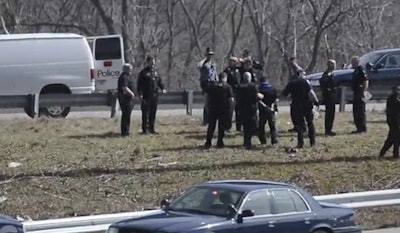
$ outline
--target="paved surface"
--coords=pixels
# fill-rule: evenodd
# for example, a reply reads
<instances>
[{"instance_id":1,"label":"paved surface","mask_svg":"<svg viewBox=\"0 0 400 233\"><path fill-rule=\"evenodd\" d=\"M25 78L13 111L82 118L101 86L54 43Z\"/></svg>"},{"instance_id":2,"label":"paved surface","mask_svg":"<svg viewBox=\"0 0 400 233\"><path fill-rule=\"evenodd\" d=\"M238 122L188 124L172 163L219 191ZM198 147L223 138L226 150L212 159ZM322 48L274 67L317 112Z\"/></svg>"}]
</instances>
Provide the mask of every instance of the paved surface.
<instances>
[{"instance_id":1,"label":"paved surface","mask_svg":"<svg viewBox=\"0 0 400 233\"><path fill-rule=\"evenodd\" d=\"M68 118L110 118L111 114L110 108L104 107L98 107L94 108L78 108L72 109L70 113L67 117ZM159 116L177 116L186 114L186 110L184 106L180 105L160 105L157 114ZM18 109L0 109L0 119L31 119L22 110ZM375 110L378 111L382 111L386 108L384 103L368 103L367 106L367 111ZM133 119L139 119L141 115L138 104L133 111ZM197 105L193 110L193 116L202 116L202 109ZM279 108L279 112L289 112L289 106L282 106L283 104ZM346 105L345 110L346 112L350 112L352 109L352 105ZM323 110L325 106L321 106L319 110ZM339 109L339 105L336 106L337 112ZM120 116L120 112L117 112L117 116Z\"/></svg>"}]
</instances>

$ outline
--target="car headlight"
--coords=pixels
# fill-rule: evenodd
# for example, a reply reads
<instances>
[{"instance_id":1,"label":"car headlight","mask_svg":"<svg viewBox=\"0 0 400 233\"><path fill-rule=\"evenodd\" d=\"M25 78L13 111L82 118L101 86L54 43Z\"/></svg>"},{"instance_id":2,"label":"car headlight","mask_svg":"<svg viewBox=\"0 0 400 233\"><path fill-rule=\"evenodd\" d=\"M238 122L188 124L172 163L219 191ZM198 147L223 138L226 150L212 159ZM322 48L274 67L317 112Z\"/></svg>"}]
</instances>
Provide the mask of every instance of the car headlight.
<instances>
[{"instance_id":1,"label":"car headlight","mask_svg":"<svg viewBox=\"0 0 400 233\"><path fill-rule=\"evenodd\" d=\"M113 227L109 227L106 232L107 233L118 233L119 232L118 228Z\"/></svg>"}]
</instances>

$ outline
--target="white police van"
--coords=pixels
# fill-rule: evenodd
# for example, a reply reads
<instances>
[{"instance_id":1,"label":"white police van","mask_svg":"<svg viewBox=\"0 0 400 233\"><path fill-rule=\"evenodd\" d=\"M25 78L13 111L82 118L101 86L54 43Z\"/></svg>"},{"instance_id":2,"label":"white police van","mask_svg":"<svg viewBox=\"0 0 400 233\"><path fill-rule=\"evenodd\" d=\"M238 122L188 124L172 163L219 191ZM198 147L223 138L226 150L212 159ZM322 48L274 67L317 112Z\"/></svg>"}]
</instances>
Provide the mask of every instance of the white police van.
<instances>
[{"instance_id":1,"label":"white police van","mask_svg":"<svg viewBox=\"0 0 400 233\"><path fill-rule=\"evenodd\" d=\"M117 78L121 72L124 59L122 37L118 35L93 37L87 38L81 35L70 33L28 33L24 34L10 34L0 35L0 95L22 95L38 93L43 94L50 93L55 94L59 93L78 94L89 94L98 91L106 91L110 89L116 89L117 85ZM52 117L66 117L70 111L70 107L49 107L39 109L39 115L44 115ZM88 40L93 42L90 46ZM24 110L29 114L29 109Z\"/></svg>"}]
</instances>

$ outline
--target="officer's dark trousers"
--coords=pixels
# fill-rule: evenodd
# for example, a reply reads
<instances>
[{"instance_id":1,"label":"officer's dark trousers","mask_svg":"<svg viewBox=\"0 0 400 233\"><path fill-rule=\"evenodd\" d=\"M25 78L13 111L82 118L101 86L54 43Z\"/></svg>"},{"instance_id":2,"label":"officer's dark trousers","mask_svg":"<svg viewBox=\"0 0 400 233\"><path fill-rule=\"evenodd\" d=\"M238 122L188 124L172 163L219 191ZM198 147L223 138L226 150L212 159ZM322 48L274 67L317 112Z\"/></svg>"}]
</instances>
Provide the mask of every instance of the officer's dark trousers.
<instances>
[{"instance_id":1,"label":"officer's dark trousers","mask_svg":"<svg viewBox=\"0 0 400 233\"><path fill-rule=\"evenodd\" d=\"M294 110L293 109L293 104L290 104L290 114L291 120L294 126L295 126L295 122L296 120L300 122L297 122L298 126L302 128L303 132L307 129L306 128L305 121L303 120L300 121L296 115L296 111Z\"/></svg>"},{"instance_id":2,"label":"officer's dark trousers","mask_svg":"<svg viewBox=\"0 0 400 233\"><path fill-rule=\"evenodd\" d=\"M242 125L243 125L242 121L239 107L236 104L235 109L235 119L236 129L237 131L241 131L242 129Z\"/></svg>"},{"instance_id":3,"label":"officer's dark trousers","mask_svg":"<svg viewBox=\"0 0 400 233\"><path fill-rule=\"evenodd\" d=\"M134 105L133 101L131 98L123 97L118 97L118 99L122 113L121 120L121 135L125 136L130 134L130 129L131 115Z\"/></svg>"},{"instance_id":4,"label":"officer's dark trousers","mask_svg":"<svg viewBox=\"0 0 400 233\"><path fill-rule=\"evenodd\" d=\"M250 148L252 144L251 143L251 139L257 132L257 118L256 111L248 109L241 109L240 113L242 122L243 124L243 134L244 140L243 144L246 148Z\"/></svg>"},{"instance_id":5,"label":"officer's dark trousers","mask_svg":"<svg viewBox=\"0 0 400 233\"><path fill-rule=\"evenodd\" d=\"M227 124L227 113L221 112L210 111L208 124L207 135L207 143L211 143L216 126L216 125L218 121L218 139L217 144L219 145L223 144L223 140Z\"/></svg>"},{"instance_id":6,"label":"officer's dark trousers","mask_svg":"<svg viewBox=\"0 0 400 233\"><path fill-rule=\"evenodd\" d=\"M335 110L336 98L336 94L334 93L328 93L323 96L323 100L325 105L325 134L333 132L332 131L335 115Z\"/></svg>"},{"instance_id":7,"label":"officer's dark trousers","mask_svg":"<svg viewBox=\"0 0 400 233\"><path fill-rule=\"evenodd\" d=\"M389 132L387 137L381 150L379 155L382 157L383 157L386 152L392 147L390 146L394 146L393 151L393 156L394 158L398 158L399 156L400 136L400 126L395 124L390 124L389 127Z\"/></svg>"},{"instance_id":8,"label":"officer's dark trousers","mask_svg":"<svg viewBox=\"0 0 400 233\"><path fill-rule=\"evenodd\" d=\"M277 143L277 142L276 121L274 113L260 110L259 117L259 139L262 144L266 144L266 139L265 126L268 121L271 137L271 143L273 144Z\"/></svg>"},{"instance_id":9,"label":"officer's dark trousers","mask_svg":"<svg viewBox=\"0 0 400 233\"><path fill-rule=\"evenodd\" d=\"M363 132L367 131L366 124L366 103L359 97L354 97L353 100L353 116L355 125L358 132Z\"/></svg>"},{"instance_id":10,"label":"officer's dark trousers","mask_svg":"<svg viewBox=\"0 0 400 233\"><path fill-rule=\"evenodd\" d=\"M156 96L148 98L142 100L141 106L142 116L142 130L144 133L147 132L147 129L153 132L154 130L156 115L158 103L158 98L159 97Z\"/></svg>"},{"instance_id":11,"label":"officer's dark trousers","mask_svg":"<svg viewBox=\"0 0 400 233\"><path fill-rule=\"evenodd\" d=\"M298 143L298 147L303 147L304 143L304 129L302 125L304 123L304 119L306 121L308 130L308 135L310 142L311 146L315 145L315 127L313 121L312 105L299 105L293 104L294 120L295 129L297 133Z\"/></svg>"}]
</instances>

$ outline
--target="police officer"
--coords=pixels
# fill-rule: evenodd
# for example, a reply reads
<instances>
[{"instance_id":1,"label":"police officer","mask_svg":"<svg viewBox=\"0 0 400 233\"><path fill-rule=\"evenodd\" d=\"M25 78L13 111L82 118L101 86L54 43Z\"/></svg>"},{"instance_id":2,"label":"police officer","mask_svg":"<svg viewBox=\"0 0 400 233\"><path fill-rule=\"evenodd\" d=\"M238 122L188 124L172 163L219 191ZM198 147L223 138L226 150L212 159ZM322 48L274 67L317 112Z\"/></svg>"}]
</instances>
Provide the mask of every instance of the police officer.
<instances>
[{"instance_id":1,"label":"police officer","mask_svg":"<svg viewBox=\"0 0 400 233\"><path fill-rule=\"evenodd\" d=\"M297 134L298 141L297 148L303 148L304 144L304 139L302 123L305 118L307 125L311 148L315 145L315 127L313 121L313 105L318 105L318 100L316 95L308 81L304 78L305 77L301 75L288 83L282 93L283 97L291 96L292 101L291 105L294 117L293 121Z\"/></svg>"},{"instance_id":2,"label":"police officer","mask_svg":"<svg viewBox=\"0 0 400 233\"><path fill-rule=\"evenodd\" d=\"M118 84L117 88L118 94L118 99L122 113L121 120L121 136L125 137L130 135L130 130L131 114L134 106L134 102L135 94L134 95L135 88L135 84L132 75L133 71L133 67L130 63L125 63L122 68L123 72L121 74L118 79Z\"/></svg>"},{"instance_id":3,"label":"police officer","mask_svg":"<svg viewBox=\"0 0 400 233\"><path fill-rule=\"evenodd\" d=\"M137 91L142 101L141 103L142 119L142 133L145 134L149 133L154 134L158 134L154 128L155 124L156 114L158 102L159 89L162 93L166 93L162 80L158 73L155 69L155 59L149 55L146 59L146 67L140 71L138 78Z\"/></svg>"},{"instance_id":4,"label":"police officer","mask_svg":"<svg viewBox=\"0 0 400 233\"><path fill-rule=\"evenodd\" d=\"M239 88L241 78L238 65L239 61L239 59L235 57L231 57L229 61L229 65L224 71L227 75L227 83L229 84L233 91L235 99L236 99L237 92L238 86ZM240 118L239 113L237 105L234 105L230 110L230 119L232 119L233 112L235 112L236 131L240 129L240 124L239 126ZM232 126L232 121L229 121L229 122L227 126L227 130L230 130Z\"/></svg>"},{"instance_id":5,"label":"police officer","mask_svg":"<svg viewBox=\"0 0 400 233\"><path fill-rule=\"evenodd\" d=\"M208 99L208 94L207 94L209 86L214 84L217 80L217 68L215 63L213 60L214 53L210 48L206 48L205 58L199 62L197 66L200 72L200 86L202 90L203 98L203 125L207 125L208 123L209 109L207 103L209 102Z\"/></svg>"},{"instance_id":6,"label":"police officer","mask_svg":"<svg viewBox=\"0 0 400 233\"><path fill-rule=\"evenodd\" d=\"M332 131L333 124L335 115L336 95L337 82L335 79L333 71L335 70L336 65L336 61L330 58L327 63L327 70L323 74L320 80L319 80L322 93L323 100L325 107L325 136L334 136L337 134Z\"/></svg>"},{"instance_id":7,"label":"police officer","mask_svg":"<svg viewBox=\"0 0 400 233\"><path fill-rule=\"evenodd\" d=\"M241 75L241 82L245 81L244 80L244 73L249 72L251 76L251 82L258 84L258 81L256 73L253 67L253 62L250 58L246 58L240 63L242 63L241 68L240 66L239 71Z\"/></svg>"},{"instance_id":8,"label":"police officer","mask_svg":"<svg viewBox=\"0 0 400 233\"><path fill-rule=\"evenodd\" d=\"M278 96L277 91L267 80L265 76L261 76L260 81L259 92L263 95L263 99L259 103L259 137L261 144L266 144L265 125L268 121L269 129L270 127L271 141L272 145L276 145L278 142L277 138L275 114L274 113L278 111L277 106L277 100Z\"/></svg>"},{"instance_id":9,"label":"police officer","mask_svg":"<svg viewBox=\"0 0 400 233\"><path fill-rule=\"evenodd\" d=\"M259 95L257 85L251 81L252 77L251 73L245 71L244 75L243 84L240 85L238 91L238 104L242 122L243 126L244 147L247 149L251 149L252 147L251 140L252 136L257 133L257 104L259 100L263 98L262 95Z\"/></svg>"},{"instance_id":10,"label":"police officer","mask_svg":"<svg viewBox=\"0 0 400 233\"><path fill-rule=\"evenodd\" d=\"M352 77L351 85L353 93L353 114L354 122L357 129L351 133L363 133L367 132L366 121L366 111L365 94L367 90L368 86L368 78L366 73L363 67L361 66L359 57L356 56L351 59L351 63L354 70Z\"/></svg>"},{"instance_id":11,"label":"police officer","mask_svg":"<svg viewBox=\"0 0 400 233\"><path fill-rule=\"evenodd\" d=\"M230 120L229 117L230 116L229 112L233 103L234 99L232 88L227 83L227 74L223 72L219 74L219 82L215 83L216 84L210 86L208 92L209 98L209 104L208 102L210 112L209 116L209 120L207 133L207 137L205 145L206 148L210 148L212 144L212 140L213 136L216 126L218 120L218 133L217 148L223 148L224 144L223 140L227 123L228 125Z\"/></svg>"},{"instance_id":12,"label":"police officer","mask_svg":"<svg viewBox=\"0 0 400 233\"><path fill-rule=\"evenodd\" d=\"M392 88L392 93L388 96L386 104L386 111L387 123L389 127L389 132L386 140L385 141L383 146L380 151L379 158L382 158L387 151L389 150L392 145L394 146L393 151L393 158L399 158L400 133L400 85Z\"/></svg>"}]
</instances>

